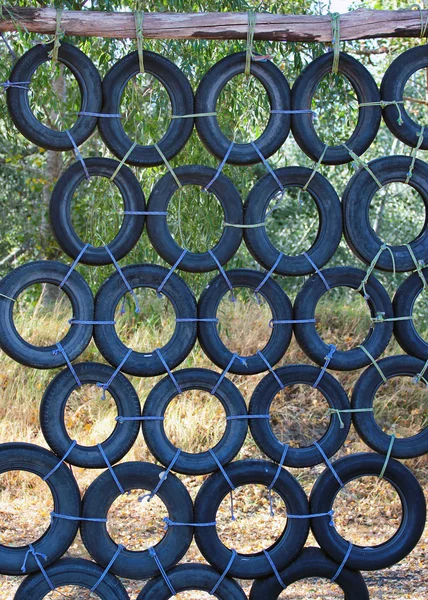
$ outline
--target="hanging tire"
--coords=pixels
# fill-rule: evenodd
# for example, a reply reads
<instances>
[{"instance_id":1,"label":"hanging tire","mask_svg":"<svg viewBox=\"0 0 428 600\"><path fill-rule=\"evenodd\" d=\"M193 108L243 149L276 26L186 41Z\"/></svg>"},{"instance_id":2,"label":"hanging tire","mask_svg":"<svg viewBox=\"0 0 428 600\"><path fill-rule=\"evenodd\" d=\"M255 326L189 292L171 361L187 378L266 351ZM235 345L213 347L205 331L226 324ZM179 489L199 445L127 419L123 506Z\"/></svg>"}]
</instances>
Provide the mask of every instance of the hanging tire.
<instances>
[{"instance_id":1,"label":"hanging tire","mask_svg":"<svg viewBox=\"0 0 428 600\"><path fill-rule=\"evenodd\" d=\"M86 243L78 235L73 225L72 218L72 207L73 197L78 187L86 178L80 162L76 162L63 172L55 185L50 202L50 221L53 232L62 250L69 256L75 259L83 249ZM118 261L127 255L134 247L140 239L144 225L144 215L131 215L125 214L123 218L122 224L117 234L108 246L114 257ZM145 211L145 201L142 189L137 179L129 168L123 165L114 177L112 184L116 186L122 197L124 211ZM117 161L106 158L96 157L85 159L85 165L90 176L111 178L119 165ZM104 247L97 247L89 246L81 257L79 262L90 265L104 265L111 264L112 260Z\"/></svg>"},{"instance_id":2,"label":"hanging tire","mask_svg":"<svg viewBox=\"0 0 428 600\"><path fill-rule=\"evenodd\" d=\"M371 203L379 187L374 179L366 169L360 169L353 176L348 183L342 198L344 221L344 232L347 243L356 256L369 265L383 243L370 224L369 213ZM368 166L380 183L385 186L393 182L405 182L412 160L409 156L388 156L371 161ZM391 252L384 250L376 262L376 268L386 271L393 271L394 267L391 256L392 252L394 258L396 271L410 271L415 269L415 265L407 246L401 245L390 247ZM424 202L426 214L428 214L428 164L420 160L416 159L412 175L408 184L415 189L421 196ZM414 240L409 240L409 244L418 260L428 261L428 221L426 217L424 227Z\"/></svg>"},{"instance_id":3,"label":"hanging tire","mask_svg":"<svg viewBox=\"0 0 428 600\"><path fill-rule=\"evenodd\" d=\"M178 449L168 438L166 434L163 421L159 420L146 420L141 423L145 441L150 451L158 461L168 468ZM232 461L239 452L245 441L248 426L246 419L226 420L226 428L220 441L214 446L213 450L221 464L225 465ZM151 390L144 404L143 416L150 416L163 417L169 405L178 395L178 391L171 379L168 375L163 379ZM197 368L199 369L184 369L173 373L180 388L183 392L189 390L200 390L210 393L219 380L219 374L210 370ZM208 451L196 453L191 453L182 451L174 464L173 471L189 475L203 475L217 470L218 466L214 459ZM239 415L246 415L247 411L244 400L237 387L225 377L216 390L214 395L221 403L227 417Z\"/></svg>"},{"instance_id":4,"label":"hanging tire","mask_svg":"<svg viewBox=\"0 0 428 600\"><path fill-rule=\"evenodd\" d=\"M274 171L284 188L291 187L303 188L310 179L307 190L316 204L319 218L319 227L315 241L307 251L308 255L319 268L323 267L332 257L338 248L342 233L342 211L340 201L334 189L325 177L316 172L311 180L312 170L302 167L285 167ZM244 221L245 225L264 223L269 206L274 197L278 194L278 188L275 179L269 174L265 174L252 189L244 205ZM270 240L265 227L244 228L244 237L248 250L258 263L268 270L272 268L278 258L280 253ZM281 258L274 272L283 275L307 275L315 271L303 253L298 255L286 255Z\"/></svg>"},{"instance_id":5,"label":"hanging tire","mask_svg":"<svg viewBox=\"0 0 428 600\"><path fill-rule=\"evenodd\" d=\"M90 485L84 496L82 516L87 517L107 518L108 512L113 503L120 494L119 490L108 469ZM193 523L193 508L191 498L183 483L170 472L156 494L165 505L170 519L176 522ZM113 469L125 492L135 489L154 490L159 481L164 469L156 465L143 462L129 462L116 465ZM119 547L108 533L106 523L100 522L82 521L80 529L83 543L94 560L105 568ZM125 548L119 554L110 569L113 574L130 579L146 579L159 575L158 567L148 551L130 551ZM193 526L181 526L179 527L169 527L163 538L154 547L161 563L166 571L180 561L186 553L192 540Z\"/></svg>"},{"instance_id":6,"label":"hanging tire","mask_svg":"<svg viewBox=\"0 0 428 600\"><path fill-rule=\"evenodd\" d=\"M174 589L177 593L188 590L194 590L203 591L209 593L217 583L221 574L211 567L204 564L194 564L190 563L180 565L170 570L167 575ZM162 576L158 576L147 582L137 598L137 600L167 600L173 597L169 588ZM230 577L226 577L216 590L215 597L221 600L246 600L246 596L240 585Z\"/></svg>"},{"instance_id":7,"label":"hanging tire","mask_svg":"<svg viewBox=\"0 0 428 600\"><path fill-rule=\"evenodd\" d=\"M16 300L23 290L38 283L47 283L59 286L69 271L69 266L56 261L35 261L21 266L15 269L0 281L0 346L5 353L19 363L33 368L44 369L50 369L65 366L66 361L55 345L43 346L36 346L24 340L18 332L14 323L13 309L14 303L11 299ZM81 275L73 271L61 288L72 304L73 317L78 320L93 321L94 311L94 299L89 286ZM76 359L85 349L91 340L93 327L89 325L84 327L71 326L67 333L60 341L70 361Z\"/></svg>"},{"instance_id":8,"label":"hanging tire","mask_svg":"<svg viewBox=\"0 0 428 600\"><path fill-rule=\"evenodd\" d=\"M164 360L171 370L180 364L190 353L196 341L196 322L178 322L171 338L167 344L160 349ZM95 301L95 320L104 321L113 321L116 309L120 301L128 291L119 273L116 272L103 282L97 293ZM172 304L177 319L196 319L196 302L192 292L182 279L172 272L161 291ZM111 365L117 368L126 355L128 350L116 333L115 325L97 325L94 332L94 340L100 352ZM155 265L145 264L125 266L122 271L132 289L143 287L157 290L169 273L168 269ZM120 369L129 375L150 376L164 374L166 370L161 360L155 351L151 353L145 353L133 351Z\"/></svg>"},{"instance_id":9,"label":"hanging tire","mask_svg":"<svg viewBox=\"0 0 428 600\"><path fill-rule=\"evenodd\" d=\"M257 419L249 419L251 434L258 447L272 460L279 463L284 450L284 444L280 442L273 431L270 419ZM348 413L341 413L343 429L336 413L331 415L328 428L318 443L327 456L331 457L341 448L345 441L350 428L351 418ZM262 415L269 414L272 403L281 389L273 374L269 373L257 385L250 400L249 415ZM314 385L320 374L320 369L310 365L288 365L274 370L277 376L285 387L301 384ZM328 402L329 408L344 410L351 408L345 391L338 381L326 371L319 381L317 388ZM302 447L289 447L283 465L291 467L310 467L324 462L323 457L314 444Z\"/></svg>"},{"instance_id":10,"label":"hanging tire","mask_svg":"<svg viewBox=\"0 0 428 600\"><path fill-rule=\"evenodd\" d=\"M66 405L71 395L78 387L75 378L68 368L59 373L49 384L43 396L40 407L40 425L45 439L52 450L61 458L68 451L72 443L65 424L65 411ZM110 463L114 464L124 457L132 447L138 436L140 426L138 421L126 421L116 424L110 435L104 440L99 440ZM108 388L117 408L118 416L139 418L141 414L139 398L132 384L120 372L115 375ZM84 468L105 468L106 464L97 445L87 446L76 444L67 458L67 463ZM107 365L90 362L84 362L74 366L75 371L82 385L89 384L105 383L114 375L114 369Z\"/></svg>"},{"instance_id":11,"label":"hanging tire","mask_svg":"<svg viewBox=\"0 0 428 600\"><path fill-rule=\"evenodd\" d=\"M314 547L306 547L295 561L279 574L286 587L307 578L321 578L331 580L335 575L339 568L339 564L334 562L331 558L318 548ZM345 600L369 600L369 593L363 577L360 572L351 570L344 567L335 581L345 595ZM275 575L268 578L255 581L252 586L249 600L277 600L283 590Z\"/></svg>"},{"instance_id":12,"label":"hanging tire","mask_svg":"<svg viewBox=\"0 0 428 600\"><path fill-rule=\"evenodd\" d=\"M310 110L317 87L322 78L331 72L333 63L333 52L328 52L315 59L303 70L294 83L292 90L292 110ZM358 61L346 53L340 52L338 72L345 76L352 86L360 104L380 101L380 94L375 81L368 70ZM351 136L345 143L358 156L362 155L370 146L376 137L381 121L381 106L370 106L368 107L359 107L358 119L357 124ZM315 161L319 160L325 149L325 145L316 132L312 116L308 114L294 114L292 118L292 130L295 140L305 154ZM343 143L335 146L328 146L321 163L331 165L336 165L352 162L352 158Z\"/></svg>"},{"instance_id":13,"label":"hanging tire","mask_svg":"<svg viewBox=\"0 0 428 600\"><path fill-rule=\"evenodd\" d=\"M428 341L424 340L418 332L415 326L413 318L408 320L398 320L394 322L394 334L397 341L403 350L407 353L424 361L428 360ZM395 317L413 316L416 301L421 293L424 293L424 287L421 279L416 272L407 277L400 285L395 294L393 301L393 308ZM424 268L421 272L428 282L428 268Z\"/></svg>"},{"instance_id":14,"label":"hanging tire","mask_svg":"<svg viewBox=\"0 0 428 600\"><path fill-rule=\"evenodd\" d=\"M35 445L26 443L6 443L0 445L0 474L12 471L26 471L34 474L42 479L51 473L46 482L53 497L55 513L76 517L80 517L81 511L81 505L79 488L73 475L66 465L62 463L53 473L52 471L58 464L59 460L57 456L45 449ZM69 549L78 531L78 521L55 518L41 537L31 543L35 552L46 556L46 560L42 560L43 566L47 566L57 560ZM40 570L32 553L27 553L30 549L29 545L15 547L0 545L0 573L7 575L23 575L21 568L25 565L25 573L33 573Z\"/></svg>"},{"instance_id":15,"label":"hanging tire","mask_svg":"<svg viewBox=\"0 0 428 600\"><path fill-rule=\"evenodd\" d=\"M179 246L173 237L169 229L166 216L153 215L147 217L147 231L151 243L158 254L170 265L174 265L183 253L184 248ZM220 173L209 188L222 207L225 223L242 224L243 220L243 211L242 202L238 191L230 179ZM166 212L174 194L179 188L173 176L168 172L156 183L151 193L148 204L148 212ZM233 258L239 247L242 239L242 229L238 228L225 226L219 240L211 250L219 262L223 265ZM174 172L182 185L197 185L204 188L213 180L217 173L215 169L199 165L189 165L176 168ZM188 251L179 263L177 268L189 272L200 273L214 270L218 268L216 263L208 251L197 253Z\"/></svg>"},{"instance_id":16,"label":"hanging tire","mask_svg":"<svg viewBox=\"0 0 428 600\"><path fill-rule=\"evenodd\" d=\"M384 569L397 563L410 553L418 542L424 530L426 515L426 506L424 494L418 481L409 469L394 459L389 459L386 469L384 479L392 485L401 499L402 511L402 520L399 529L389 540L378 545L365 547L354 545L345 564L348 568L368 571ZM385 462L385 456L372 453L359 453L343 457L332 464L344 485L353 480L366 476L379 476ZM349 547L349 541L345 540L325 519L312 519L311 528L318 543L336 562L341 563ZM331 510L336 496L341 488L330 469L326 469L315 482L310 497L310 513L317 513Z\"/></svg>"},{"instance_id":17,"label":"hanging tire","mask_svg":"<svg viewBox=\"0 0 428 600\"><path fill-rule=\"evenodd\" d=\"M8 87L7 92L7 102L8 110L13 122L22 135L36 145L49 150L63 151L75 149L66 131L57 131L44 126L34 115L30 107L28 89L24 87ZM62 41L58 53L58 61L70 70L78 84L81 96L79 112L86 112L99 113L102 105L102 90L100 76L92 61L81 51L76 47ZM10 82L30 82L38 67L51 60L50 53L53 48L53 43L35 45L20 58L13 69L10 78ZM96 116L79 115L69 132L78 147L89 138L95 130L98 120Z\"/></svg>"},{"instance_id":18,"label":"hanging tire","mask_svg":"<svg viewBox=\"0 0 428 600\"><path fill-rule=\"evenodd\" d=\"M386 455L390 447L391 437L378 425L373 412L353 412L353 423L360 437L370 448L381 454ZM373 364L363 372L355 385L352 396L352 409L372 409L376 393L384 382L378 371ZM387 380L397 377L416 377L422 370L425 363L415 358L405 355L388 357L378 361L378 365ZM411 437L395 437L390 456L401 459L414 458L428 453L428 426L421 431Z\"/></svg>"},{"instance_id":19,"label":"hanging tire","mask_svg":"<svg viewBox=\"0 0 428 600\"><path fill-rule=\"evenodd\" d=\"M267 126L261 135L254 142L265 160L275 153L283 144L287 138L290 130L290 115L272 112L290 109L290 90L288 82L278 67L269 60L265 62L251 61L251 73L265 88L269 100L271 112ZM239 52L227 56L216 63L205 75L200 82L195 97L195 113L217 113L217 102L222 91L231 79L245 72L246 52ZM199 137L208 150L221 161L225 157L232 141L222 131L218 122L217 116L196 117L195 122ZM235 143L227 159L227 163L239 165L248 165L261 162L261 158L251 143Z\"/></svg>"},{"instance_id":20,"label":"hanging tire","mask_svg":"<svg viewBox=\"0 0 428 600\"><path fill-rule=\"evenodd\" d=\"M427 45L421 45L403 52L396 58L392 62L384 74L380 88L382 100L386 102L402 102L406 84L412 75L417 71L428 67L427 50ZM423 124L419 124L412 119L406 110L404 104L401 104L399 112L396 105L392 104L387 106L383 110L383 117L387 126L394 136L409 146L416 147ZM423 150L428 150L428 131L425 130L420 148Z\"/></svg>"},{"instance_id":21,"label":"hanging tire","mask_svg":"<svg viewBox=\"0 0 428 600\"><path fill-rule=\"evenodd\" d=\"M313 319L318 302L327 291L325 286L318 274L314 274L303 286L295 299L294 308L294 319L298 320ZM308 357L319 365L323 366L330 349L317 332L315 323L295 323L294 330L297 342ZM368 297L367 301L373 318L379 312L383 313L385 318L392 318L393 314L389 296L385 289L372 274L365 286ZM322 272L328 285L333 288L342 286L357 290L366 274L363 270L350 267L333 267ZM371 364L370 358L359 347L346 351L336 350L332 356L328 367L334 370L344 371L358 369ZM375 359L379 357L388 345L392 332L392 323L387 321L380 326L373 326L362 344ZM361 289L360 295L364 295Z\"/></svg>"},{"instance_id":22,"label":"hanging tire","mask_svg":"<svg viewBox=\"0 0 428 600\"><path fill-rule=\"evenodd\" d=\"M170 60L154 52L144 51L143 56L145 72L156 78L167 91L171 105L173 115L185 115L194 113L194 97L190 83L182 71ZM127 83L140 72L138 52L132 52L117 62L108 72L104 78L102 85L103 89L104 103L102 112L108 114L119 114L122 97ZM193 126L193 118L172 119L167 130L158 143L159 148L168 161L175 157L186 144L192 132ZM126 133L120 118L105 118L99 120L99 131L104 142L111 152L121 160L129 151L134 142ZM150 167L164 164L163 160L154 145L146 145L137 144L127 158L126 163L131 165Z\"/></svg>"},{"instance_id":23,"label":"hanging tire","mask_svg":"<svg viewBox=\"0 0 428 600\"><path fill-rule=\"evenodd\" d=\"M215 322L199 322L198 327L198 335L200 344L203 350L212 362L223 369L227 367L234 355L225 345L221 339ZM229 290L228 286L223 276L219 274L208 285L201 294L198 304L198 319L211 319L216 318L220 302ZM273 320L290 320L292 313L291 303L287 295L272 278L268 278L258 293L266 300L272 312ZM266 360L273 366L283 357L290 343L292 334L292 324L285 324L273 329L269 340L262 352ZM244 287L254 290L263 282L265 274L247 269L235 269L225 272L233 287ZM245 364L238 360L234 360L229 369L230 373L248 375L262 372L267 370L267 365L259 355L255 354L244 358Z\"/></svg>"},{"instance_id":24,"label":"hanging tire","mask_svg":"<svg viewBox=\"0 0 428 600\"><path fill-rule=\"evenodd\" d=\"M67 558L62 559L46 569L46 572L49 579L56 588L64 586L76 586L90 590L96 584L103 574L104 570L98 565L88 560L77 558ZM26 578L19 587L13 600L42 600L52 591L42 572L38 572ZM119 579L109 572L104 575L102 580L92 593L103 600L129 600L129 596Z\"/></svg>"},{"instance_id":25,"label":"hanging tire","mask_svg":"<svg viewBox=\"0 0 428 600\"><path fill-rule=\"evenodd\" d=\"M278 570L285 568L303 548L309 531L309 519L288 519L285 527L279 538L268 550L271 558ZM231 490L223 474L219 471L205 480L198 493L195 502L195 522L200 523L210 523L215 521L219 505ZM225 471L235 487L253 484L271 485L277 473L278 466L262 460L240 460L226 467ZM231 550L224 545L218 536L217 527L195 527L195 540L199 549L208 562L222 574L231 559ZM282 469L272 488L284 501L288 514L309 515L306 494L295 478L286 469ZM264 554L260 552L254 554L245 554L237 553L228 572L228 576L246 579L265 577L271 574L271 566Z\"/></svg>"}]
</instances>

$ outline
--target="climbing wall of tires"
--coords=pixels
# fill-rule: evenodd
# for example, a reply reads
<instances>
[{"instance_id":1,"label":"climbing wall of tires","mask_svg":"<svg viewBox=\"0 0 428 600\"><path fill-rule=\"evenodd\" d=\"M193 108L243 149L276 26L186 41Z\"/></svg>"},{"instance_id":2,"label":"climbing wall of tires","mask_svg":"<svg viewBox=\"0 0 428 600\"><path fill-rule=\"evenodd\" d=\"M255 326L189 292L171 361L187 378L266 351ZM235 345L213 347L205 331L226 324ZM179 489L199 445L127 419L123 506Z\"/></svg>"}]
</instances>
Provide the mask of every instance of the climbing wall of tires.
<instances>
[{"instance_id":1,"label":"climbing wall of tires","mask_svg":"<svg viewBox=\"0 0 428 600\"><path fill-rule=\"evenodd\" d=\"M398 460L418 457L428 452L428 429L408 439L387 435L375 421L373 399L382 382L396 376L410 376L416 385L426 382L428 343L418 335L411 316L415 300L427 287L428 229L407 245L387 247L368 224L368 208L377 189L395 180L414 187L428 206L428 166L416 157L417 149L428 149L428 133L406 113L402 96L405 82L416 69L427 68L427 45L409 50L396 59L385 73L380 90L364 66L347 54L326 53L304 68L291 90L283 74L273 62L245 52L230 55L215 64L201 81L195 95L184 73L166 57L150 52L132 53L115 63L102 82L94 65L79 49L64 42L59 46L38 44L20 58L6 83L8 110L17 129L36 146L57 151L75 150L76 161L62 174L51 196L50 214L53 233L71 262L37 261L16 268L0 281L0 346L13 360L33 369L62 369L45 390L40 409L40 426L51 451L27 443L0 444L0 472L23 469L38 475L47 483L55 500L49 528L40 539L25 547L0 547L0 574L26 575L14 598L39 600L59 586L79 584L105 600L129 598L120 577L146 581L137 599L167 599L186 589L202 590L224 600L246 598L238 579L252 579L251 600L274 600L289 584L309 576L336 580L348 600L363 600L370 596L360 571L379 570L397 563L412 551L424 530L426 511L424 494L413 473ZM333 504L340 489L353 479L369 475L386 479L400 495L403 516L400 527L387 542L369 547L355 546L340 535L334 524ZM245 555L225 546L216 532L216 512L225 497L236 489L246 484L264 484L267 495L276 492L285 503L288 522L275 543L261 552ZM228 421L221 441L210 451L192 454L175 447L165 434L164 417L168 405L182 392L194 389L211 393L223 406ZM175 243L167 223L168 204L179 186L197 185L216 196L224 211L224 231L218 243L206 253L193 253ZM330 423L324 436L307 447L287 447L275 436L270 420L270 406L278 391L296 383L318 388L330 406ZM141 61L168 91L174 113L167 131L157 145L141 146L128 137L121 122L120 103L125 84L141 70ZM73 315L64 338L52 347L37 347L22 339L14 324L13 304L23 290L36 283L49 283L60 287L72 303ZM264 85L272 109L265 132L251 143L237 144L224 135L216 117L216 102L228 80L247 70ZM36 68L52 58L52 50L73 73L81 92L81 109L72 128L66 131L52 131L36 120L27 97ZM112 179L123 199L123 222L113 242L96 248L79 238L71 222L71 201L80 183L96 175ZM251 356L241 357L225 347L218 330L218 309L221 299L238 287L247 287L271 307L271 335L266 347ZM299 256L285 256L269 240L264 226L270 201L290 186L308 191L317 205L320 224L314 245ZM151 288L170 301L175 311L176 329L166 345L143 354L125 346L115 330L115 312L127 295L133 297L137 319L143 319L135 292L139 288ZM129 551L107 533L107 513L117 497L134 489L146 489L149 500L157 495L166 506L165 535L159 543L145 551ZM334 60L355 89L359 104L358 125L345 145L326 147L315 132L311 100L318 82L334 67ZM324 342L316 330L315 309L326 291L343 285L364 296L373 320L363 344L343 352ZM72 392L83 384L98 384L102 395L108 390L117 406L116 427L106 441L90 447L79 445L69 437L64 423L65 405ZM359 158L375 139L382 116L392 133L414 149L410 156L384 157L366 164ZM187 164L173 170L168 163L185 146L194 127L206 148L220 160L217 169ZM243 204L234 184L221 172L225 163L238 165L263 164L266 171ZM315 162L313 169L295 166L272 170L267 160L283 145L291 129L298 145ZM121 267L119 263L138 242L145 227L154 249L170 268L147 263ZM347 186L341 203L331 184L318 171L320 164L337 165L352 161L359 167ZM367 270L344 267L323 269L336 250L343 234L352 252L368 266ZM147 168L165 164L165 175L156 183L146 204L142 189L130 167ZM112 265L112 272L94 296L87 282L75 269L78 263L94 266ZM82 157L78 147L97 129L116 159ZM346 440L351 423L372 451L329 461ZM325 463L325 467L309 497L287 467L303 468ZM412 272L396 292L393 302L375 275L375 270ZM121 462L141 432L157 463ZM249 375L265 373L247 405L229 374ZM180 270L195 273L213 272L213 278L198 300L179 274ZM243 241L262 269L227 269L226 265ZM217 369L179 368L197 341ZM104 470L82 497L72 471L67 465ZM275 367L285 355L293 334L304 353L315 363ZM126 374L143 378L165 375L150 391L141 411L140 401ZM347 371L364 368L350 400L331 371ZM246 439L248 428L266 460L234 460ZM280 285L282 276L309 276L292 304ZM62 557L72 545L78 530L93 561ZM194 501L176 474L207 476ZM92 339L108 364L76 361ZM193 538L208 564L178 564L185 555ZM406 354L377 360L394 334ZM303 549L311 528L320 548Z\"/></svg>"}]
</instances>

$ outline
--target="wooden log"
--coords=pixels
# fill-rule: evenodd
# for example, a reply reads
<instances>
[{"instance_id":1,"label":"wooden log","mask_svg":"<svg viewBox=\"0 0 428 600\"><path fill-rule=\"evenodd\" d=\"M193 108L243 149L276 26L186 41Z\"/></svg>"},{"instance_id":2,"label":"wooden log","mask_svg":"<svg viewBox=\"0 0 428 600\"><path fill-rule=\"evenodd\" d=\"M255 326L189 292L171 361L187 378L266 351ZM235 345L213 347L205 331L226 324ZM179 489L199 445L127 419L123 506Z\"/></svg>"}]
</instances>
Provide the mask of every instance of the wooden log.
<instances>
[{"instance_id":1,"label":"wooden log","mask_svg":"<svg viewBox=\"0 0 428 600\"><path fill-rule=\"evenodd\" d=\"M170 39L246 39L248 19L247 13L168 13L145 13L143 29L145 38ZM340 19L341 40L399 37L418 37L421 33L421 28L428 18L428 10L398 10L394 11L359 9L343 14ZM255 38L262 40L313 42L331 42L331 21L330 16L258 13ZM111 38L136 38L135 23L132 12L104 12L85 10L81 11L63 11L61 25L64 32L69 35ZM10 6L3 8L0 20L0 31L16 31L18 27L35 33L54 34L56 26L56 10L51 8L23 8Z\"/></svg>"}]
</instances>

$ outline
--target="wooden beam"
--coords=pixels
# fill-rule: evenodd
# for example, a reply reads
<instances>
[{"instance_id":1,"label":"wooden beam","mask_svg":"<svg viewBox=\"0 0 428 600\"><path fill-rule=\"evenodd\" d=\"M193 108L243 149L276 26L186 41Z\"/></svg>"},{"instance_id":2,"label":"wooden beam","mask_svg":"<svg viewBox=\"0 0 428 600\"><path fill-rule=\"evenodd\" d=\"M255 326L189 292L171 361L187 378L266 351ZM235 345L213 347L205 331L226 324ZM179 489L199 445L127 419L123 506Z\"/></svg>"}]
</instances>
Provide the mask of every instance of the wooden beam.
<instances>
[{"instance_id":1,"label":"wooden beam","mask_svg":"<svg viewBox=\"0 0 428 600\"><path fill-rule=\"evenodd\" d=\"M165 13L145 13L143 29L145 38L170 39L246 39L248 18L246 13ZM343 14L340 19L341 41L349 40L396 37L420 37L422 23L426 23L428 18L428 10L398 10L394 11L360 9ZM314 42L331 42L331 22L329 16L258 13L255 38L263 40ZM108 38L135 38L135 24L132 12L103 12L85 10L81 11L63 11L61 25L66 34L80 36L94 36ZM54 34L56 25L56 10L51 8L23 8L10 6L3 8L0 20L0 31L16 31L18 26L31 32L47 34Z\"/></svg>"}]
</instances>

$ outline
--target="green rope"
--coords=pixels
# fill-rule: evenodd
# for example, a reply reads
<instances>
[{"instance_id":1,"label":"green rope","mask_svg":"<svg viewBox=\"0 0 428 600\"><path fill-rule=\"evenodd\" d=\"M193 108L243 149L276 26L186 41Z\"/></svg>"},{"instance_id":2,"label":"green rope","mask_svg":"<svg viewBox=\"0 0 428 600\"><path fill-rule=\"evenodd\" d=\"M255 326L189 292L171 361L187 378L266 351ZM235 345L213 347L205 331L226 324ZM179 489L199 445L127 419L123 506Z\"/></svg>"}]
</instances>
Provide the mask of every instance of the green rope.
<instances>
[{"instance_id":1,"label":"green rope","mask_svg":"<svg viewBox=\"0 0 428 600\"><path fill-rule=\"evenodd\" d=\"M253 50L254 36L256 24L256 13L251 10L247 12L248 22L247 36L246 53L245 68L244 73L247 78L250 76L251 66L251 62L253 54Z\"/></svg>"},{"instance_id":2,"label":"green rope","mask_svg":"<svg viewBox=\"0 0 428 600\"><path fill-rule=\"evenodd\" d=\"M413 316L412 315L408 316L395 317L391 318L386 318L384 317L385 313L383 312L377 312L376 317L372 318L371 319L372 323L376 324L377 323L392 322L397 321L412 320Z\"/></svg>"},{"instance_id":3,"label":"green rope","mask_svg":"<svg viewBox=\"0 0 428 600\"><path fill-rule=\"evenodd\" d=\"M393 275L395 276L396 271L395 260L393 253L391 249L385 242L380 247L378 251L372 260L368 268L364 277L356 291L358 292L363 291L364 297L367 300L369 297L365 287L368 282L368 280L374 269L382 253L387 249L390 253L393 266Z\"/></svg>"},{"instance_id":4,"label":"green rope","mask_svg":"<svg viewBox=\"0 0 428 600\"><path fill-rule=\"evenodd\" d=\"M424 365L420 372L417 375L413 377L412 381L415 383L420 383L418 382L423 381L428 387L428 382L424 376L425 373L428 367L428 360L427 360Z\"/></svg>"},{"instance_id":5,"label":"green rope","mask_svg":"<svg viewBox=\"0 0 428 600\"><path fill-rule=\"evenodd\" d=\"M395 105L397 109L398 113L398 115L397 122L400 127L403 123L403 122L401 110L399 105L404 103L404 101L390 101L380 100L382 101L373 102L369 102L359 103L358 105L359 109L361 107L380 106L382 109L386 107L391 105Z\"/></svg>"},{"instance_id":6,"label":"green rope","mask_svg":"<svg viewBox=\"0 0 428 600\"><path fill-rule=\"evenodd\" d=\"M372 408L367 408L347 409L343 409L329 408L327 411L326 416L331 416L329 415L335 414L337 415L340 423L340 429L344 429L344 423L341 417L341 413L354 413L369 412L373 412L374 409L371 407Z\"/></svg>"},{"instance_id":7,"label":"green rope","mask_svg":"<svg viewBox=\"0 0 428 600\"><path fill-rule=\"evenodd\" d=\"M384 383L386 383L387 379L384 374L377 362L368 350L362 345L358 345L357 348L360 348L366 355L370 360L377 370L381 377Z\"/></svg>"},{"instance_id":8,"label":"green rope","mask_svg":"<svg viewBox=\"0 0 428 600\"><path fill-rule=\"evenodd\" d=\"M379 475L379 479L383 478L391 456L393 445L395 441L396 437L395 433L391 435L391 439L388 450L386 455L384 464Z\"/></svg>"},{"instance_id":9,"label":"green rope","mask_svg":"<svg viewBox=\"0 0 428 600\"><path fill-rule=\"evenodd\" d=\"M425 277L423 272L423 268L425 267L424 261L422 260L418 260L415 255L410 245L408 244L404 244L406 248L407 248L412 259L415 265L416 270L422 282L424 291L428 288L428 284Z\"/></svg>"},{"instance_id":10,"label":"green rope","mask_svg":"<svg viewBox=\"0 0 428 600\"><path fill-rule=\"evenodd\" d=\"M412 159L410 167L406 177L405 183L408 184L413 174L413 170L414 168L417 155L417 153L424 139L424 133L425 127L423 126L420 131L418 135L418 139L416 147L413 149L411 153Z\"/></svg>"},{"instance_id":11,"label":"green rope","mask_svg":"<svg viewBox=\"0 0 428 600\"><path fill-rule=\"evenodd\" d=\"M134 12L136 34L139 65L140 73L145 73L144 63L143 40L143 29L144 11L138 10Z\"/></svg>"},{"instance_id":12,"label":"green rope","mask_svg":"<svg viewBox=\"0 0 428 600\"><path fill-rule=\"evenodd\" d=\"M226 227L239 228L250 229L254 228L263 227L265 226L265 222L258 223L252 224L237 224L225 222L223 222L223 226Z\"/></svg>"},{"instance_id":13,"label":"green rope","mask_svg":"<svg viewBox=\"0 0 428 600\"><path fill-rule=\"evenodd\" d=\"M333 53L332 74L337 74L339 66L340 46L340 14L337 12L335 12L330 14L331 21L332 37Z\"/></svg>"},{"instance_id":14,"label":"green rope","mask_svg":"<svg viewBox=\"0 0 428 600\"><path fill-rule=\"evenodd\" d=\"M9 300L13 302L16 302L16 299L10 297L4 294L0 293L0 297L2 297Z\"/></svg>"},{"instance_id":15,"label":"green rope","mask_svg":"<svg viewBox=\"0 0 428 600\"><path fill-rule=\"evenodd\" d=\"M180 115L173 115L172 114L171 119L176 119L189 118L202 117L215 116L218 114L215 112L207 112L205 113L199 113Z\"/></svg>"},{"instance_id":16,"label":"green rope","mask_svg":"<svg viewBox=\"0 0 428 600\"><path fill-rule=\"evenodd\" d=\"M55 35L53 41L53 48L50 53L50 57L54 65L58 60L58 55L59 49L61 45L61 39L65 33L61 28L61 24L63 9L57 9L56 14L56 28Z\"/></svg>"},{"instance_id":17,"label":"green rope","mask_svg":"<svg viewBox=\"0 0 428 600\"><path fill-rule=\"evenodd\" d=\"M341 144L344 146L355 163L362 168L363 168L369 173L376 183L378 186L380 190L383 186L365 161L364 161L357 155L344 143L345 144Z\"/></svg>"},{"instance_id":18,"label":"green rope","mask_svg":"<svg viewBox=\"0 0 428 600\"><path fill-rule=\"evenodd\" d=\"M110 178L110 181L113 181L116 176L136 146L138 142L134 142L124 156Z\"/></svg>"},{"instance_id":19,"label":"green rope","mask_svg":"<svg viewBox=\"0 0 428 600\"><path fill-rule=\"evenodd\" d=\"M306 192L308 187L316 173L317 173L321 165L326 153L328 148L328 144L325 144L325 146L318 160L314 165L311 173L307 181L303 187L304 188L302 188L298 190L298 203L301 204L301 192Z\"/></svg>"},{"instance_id":20,"label":"green rope","mask_svg":"<svg viewBox=\"0 0 428 600\"><path fill-rule=\"evenodd\" d=\"M158 152L167 168L173 177L179 188L182 189L183 187L174 170L161 150L157 144L155 142L154 146Z\"/></svg>"},{"instance_id":21,"label":"green rope","mask_svg":"<svg viewBox=\"0 0 428 600\"><path fill-rule=\"evenodd\" d=\"M415 3L409 6L409 9L417 8L419 10L420 16L421 25L420 36L421 38L426 37L427 33L428 25L428 15L424 23L423 13L423 9L420 5Z\"/></svg>"}]
</instances>

